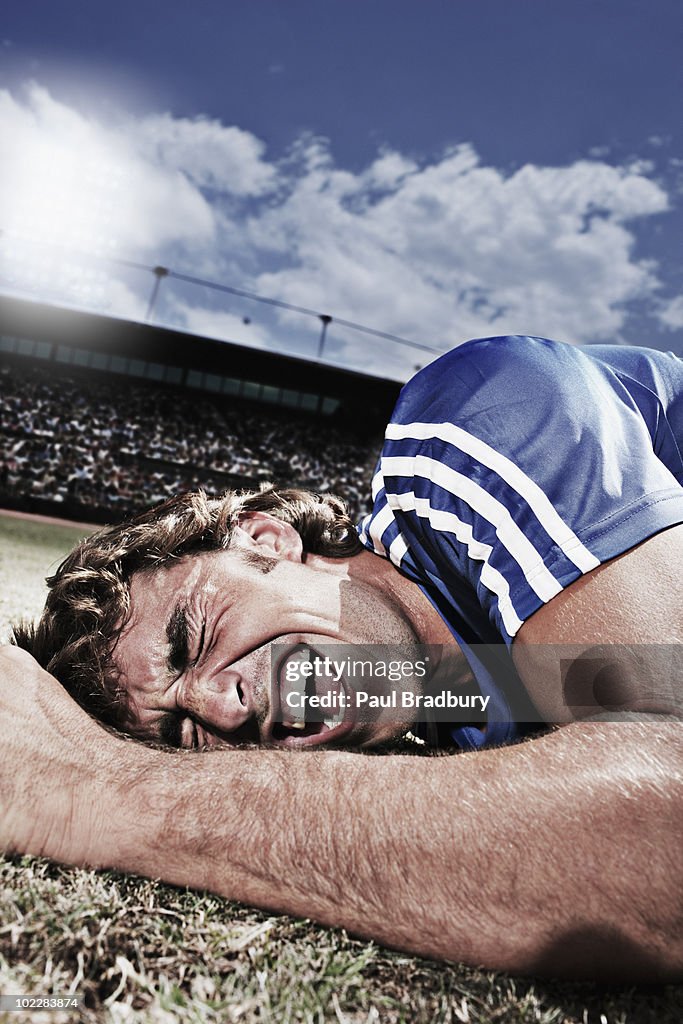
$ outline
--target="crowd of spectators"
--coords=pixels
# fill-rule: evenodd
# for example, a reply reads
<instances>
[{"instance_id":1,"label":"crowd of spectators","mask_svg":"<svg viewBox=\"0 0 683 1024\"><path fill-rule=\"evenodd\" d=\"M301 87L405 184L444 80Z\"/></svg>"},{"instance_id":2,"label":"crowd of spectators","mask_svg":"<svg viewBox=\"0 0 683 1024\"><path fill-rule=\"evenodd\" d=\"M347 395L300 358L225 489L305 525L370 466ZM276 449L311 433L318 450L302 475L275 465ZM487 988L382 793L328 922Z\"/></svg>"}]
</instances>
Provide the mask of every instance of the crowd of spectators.
<instances>
[{"instance_id":1,"label":"crowd of spectators","mask_svg":"<svg viewBox=\"0 0 683 1024\"><path fill-rule=\"evenodd\" d=\"M84 519L92 508L118 517L183 490L200 487L217 494L228 486L256 486L265 479L343 495L356 515L365 510L377 441L363 443L351 433L320 418L212 398L204 394L124 381L119 378L61 376L46 367L26 364L0 367L0 497L30 507L31 499L82 507Z\"/></svg>"}]
</instances>

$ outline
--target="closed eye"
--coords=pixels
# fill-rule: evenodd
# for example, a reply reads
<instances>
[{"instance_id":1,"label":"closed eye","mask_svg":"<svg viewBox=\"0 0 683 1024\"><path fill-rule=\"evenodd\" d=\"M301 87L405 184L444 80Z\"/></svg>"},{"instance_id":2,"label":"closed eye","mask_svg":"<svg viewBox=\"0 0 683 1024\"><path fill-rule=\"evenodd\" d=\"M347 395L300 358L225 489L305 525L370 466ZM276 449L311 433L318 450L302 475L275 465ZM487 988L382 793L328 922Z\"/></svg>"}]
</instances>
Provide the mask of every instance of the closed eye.
<instances>
[{"instance_id":1,"label":"closed eye","mask_svg":"<svg viewBox=\"0 0 683 1024\"><path fill-rule=\"evenodd\" d=\"M206 634L206 620L202 620L202 624L196 653L192 658L190 654L192 628L187 606L178 604L173 611L166 627L166 633L169 649L167 660L169 672L180 676L189 666L194 667L202 655Z\"/></svg>"},{"instance_id":2,"label":"closed eye","mask_svg":"<svg viewBox=\"0 0 683 1024\"><path fill-rule=\"evenodd\" d=\"M180 674L185 670L188 660L188 638L189 634L186 608L179 604L173 610L166 627L166 635L169 647L167 659L169 672Z\"/></svg>"}]
</instances>

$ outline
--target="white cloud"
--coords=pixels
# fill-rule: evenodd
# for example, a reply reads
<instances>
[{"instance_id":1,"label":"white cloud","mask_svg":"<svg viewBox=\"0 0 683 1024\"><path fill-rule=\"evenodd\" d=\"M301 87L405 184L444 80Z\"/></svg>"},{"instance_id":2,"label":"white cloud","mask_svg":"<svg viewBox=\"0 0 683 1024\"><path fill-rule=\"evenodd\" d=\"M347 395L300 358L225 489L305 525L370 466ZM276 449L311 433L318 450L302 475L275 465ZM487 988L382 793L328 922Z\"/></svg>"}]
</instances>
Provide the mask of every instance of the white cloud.
<instances>
[{"instance_id":1,"label":"white cloud","mask_svg":"<svg viewBox=\"0 0 683 1024\"><path fill-rule=\"evenodd\" d=\"M619 339L634 300L650 300L661 291L656 265L636 254L633 222L668 210L668 197L646 160L622 168L594 158L559 167L526 166L509 173L482 163L472 145L460 145L427 162L395 151L384 151L356 174L336 164L326 140L304 135L282 161L269 160L264 144L245 129L205 118L177 118L168 113L137 117L129 113L108 124L86 117L34 84L20 97L0 91L0 219L5 230L3 274L18 276L31 260L27 241L32 232L44 257L55 244L114 254L243 288L444 348L474 336L496 333L539 333L575 342ZM184 290L170 278L163 282L163 309L189 329L269 347L274 343L314 352L320 323L227 296L221 308L218 295ZM408 373L424 356L330 324L328 353L374 370ZM113 281L91 291L110 312L140 316L153 285L148 271L135 278L113 269ZM659 321L679 327L681 299L660 306ZM76 302L74 287L60 279L53 259L52 288Z\"/></svg>"},{"instance_id":2,"label":"white cloud","mask_svg":"<svg viewBox=\"0 0 683 1024\"><path fill-rule=\"evenodd\" d=\"M418 165L412 160L405 157L401 154L393 151L385 151L371 164L364 176L365 181L371 186L375 186L379 188L393 188L408 175L414 173L418 170Z\"/></svg>"},{"instance_id":3,"label":"white cloud","mask_svg":"<svg viewBox=\"0 0 683 1024\"><path fill-rule=\"evenodd\" d=\"M657 285L652 266L633 258L633 237L624 225L631 219L666 210L667 198L661 188L640 173L582 160L566 168L525 167L510 176L480 164L472 147L466 145L396 182L392 191L375 200L361 190L346 189L354 202L345 202L336 189L334 167L301 177L284 203L262 213L252 228L255 245L263 238L287 253L289 266L259 276L260 290L285 295L295 302L347 315L393 332L447 346L474 335L511 331L552 334L574 342L617 336L625 321L624 303L651 293Z\"/></svg>"},{"instance_id":4,"label":"white cloud","mask_svg":"<svg viewBox=\"0 0 683 1024\"><path fill-rule=\"evenodd\" d=\"M144 117L140 122L127 125L129 139L134 139L138 152L157 166L182 173L195 185L237 196L259 195L271 188L275 178L275 170L262 159L265 145L249 132L205 118L175 118L169 113Z\"/></svg>"},{"instance_id":5,"label":"white cloud","mask_svg":"<svg viewBox=\"0 0 683 1024\"><path fill-rule=\"evenodd\" d=\"M671 330L675 330L683 328L683 295L679 295L664 303L658 311L657 316L660 322L666 327Z\"/></svg>"}]
</instances>

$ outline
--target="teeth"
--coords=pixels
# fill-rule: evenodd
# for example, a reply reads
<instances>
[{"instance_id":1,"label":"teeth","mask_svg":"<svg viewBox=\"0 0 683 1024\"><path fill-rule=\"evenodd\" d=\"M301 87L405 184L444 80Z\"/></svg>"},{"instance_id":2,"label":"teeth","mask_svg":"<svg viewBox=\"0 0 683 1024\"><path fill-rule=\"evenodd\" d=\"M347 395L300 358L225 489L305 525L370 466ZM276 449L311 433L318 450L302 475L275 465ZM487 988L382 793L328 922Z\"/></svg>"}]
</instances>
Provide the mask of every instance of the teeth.
<instances>
[{"instance_id":1,"label":"teeth","mask_svg":"<svg viewBox=\"0 0 683 1024\"><path fill-rule=\"evenodd\" d=\"M302 732L306 727L306 715L304 702L306 693L306 677L301 674L297 680L287 682L287 691L289 695L298 697L299 707L287 707L283 704L282 710L284 715L283 723L287 728ZM288 662L295 664L299 662L303 663L310 661L310 650L303 647L290 655Z\"/></svg>"},{"instance_id":2,"label":"teeth","mask_svg":"<svg viewBox=\"0 0 683 1024\"><path fill-rule=\"evenodd\" d=\"M328 709L308 709L308 698L314 695L319 696L328 692L334 693L338 688L331 677L316 666L315 678L294 673L294 679L288 678L281 685L281 701L282 725L291 731L302 732L310 725L320 723L317 728L334 729L344 721L345 709L341 707ZM304 645L292 652L287 659L287 665L310 664L314 651ZM298 706L292 707L292 702Z\"/></svg>"}]
</instances>

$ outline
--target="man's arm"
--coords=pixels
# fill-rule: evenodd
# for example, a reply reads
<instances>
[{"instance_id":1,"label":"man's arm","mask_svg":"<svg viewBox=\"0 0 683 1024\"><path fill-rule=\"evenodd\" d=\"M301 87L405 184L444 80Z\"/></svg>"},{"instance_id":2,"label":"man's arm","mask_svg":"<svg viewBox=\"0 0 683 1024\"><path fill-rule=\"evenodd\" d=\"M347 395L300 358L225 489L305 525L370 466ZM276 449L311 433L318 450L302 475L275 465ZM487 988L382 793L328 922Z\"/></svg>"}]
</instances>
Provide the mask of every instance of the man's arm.
<instances>
[{"instance_id":1,"label":"man's arm","mask_svg":"<svg viewBox=\"0 0 683 1024\"><path fill-rule=\"evenodd\" d=\"M683 586L680 574L683 563L683 524L658 533L634 548L585 574L541 608L524 623L513 644L513 660L528 692L546 721L561 723L602 709L603 698L608 710L669 714L683 719ZM614 664L603 679L592 679L592 669L602 662ZM564 655L575 659L569 670Z\"/></svg>"},{"instance_id":2,"label":"man's arm","mask_svg":"<svg viewBox=\"0 0 683 1024\"><path fill-rule=\"evenodd\" d=\"M523 745L449 758L365 757L348 753L226 750L203 754L155 750L108 733L77 707L60 686L21 650L0 649L0 712L5 740L0 751L2 848L43 855L72 864L109 866L213 891L257 906L311 918L410 952L514 971L582 977L667 978L683 974L683 910L680 884L683 808L683 735L677 723L578 724Z\"/></svg>"}]
</instances>

